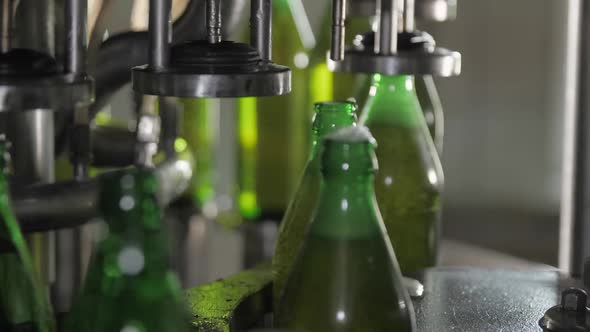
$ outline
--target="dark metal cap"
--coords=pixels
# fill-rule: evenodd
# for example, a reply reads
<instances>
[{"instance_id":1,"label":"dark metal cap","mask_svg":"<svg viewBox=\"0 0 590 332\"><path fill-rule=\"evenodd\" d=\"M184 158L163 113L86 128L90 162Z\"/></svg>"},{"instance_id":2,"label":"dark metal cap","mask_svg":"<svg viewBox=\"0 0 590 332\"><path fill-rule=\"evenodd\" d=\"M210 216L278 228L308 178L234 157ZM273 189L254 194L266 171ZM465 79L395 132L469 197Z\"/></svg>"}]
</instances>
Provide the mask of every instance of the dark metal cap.
<instances>
[{"instance_id":1,"label":"dark metal cap","mask_svg":"<svg viewBox=\"0 0 590 332\"><path fill-rule=\"evenodd\" d=\"M59 70L57 63L54 58L46 54L32 50L26 49L13 49L5 53L0 53L0 75L5 76L29 76L40 75L40 76L57 74Z\"/></svg>"},{"instance_id":2,"label":"dark metal cap","mask_svg":"<svg viewBox=\"0 0 590 332\"><path fill-rule=\"evenodd\" d=\"M562 292L561 304L560 304L549 309L539 323L543 330L549 332L579 332L590 331L590 310L587 306L587 294L584 290L576 288L570 288Z\"/></svg>"}]
</instances>

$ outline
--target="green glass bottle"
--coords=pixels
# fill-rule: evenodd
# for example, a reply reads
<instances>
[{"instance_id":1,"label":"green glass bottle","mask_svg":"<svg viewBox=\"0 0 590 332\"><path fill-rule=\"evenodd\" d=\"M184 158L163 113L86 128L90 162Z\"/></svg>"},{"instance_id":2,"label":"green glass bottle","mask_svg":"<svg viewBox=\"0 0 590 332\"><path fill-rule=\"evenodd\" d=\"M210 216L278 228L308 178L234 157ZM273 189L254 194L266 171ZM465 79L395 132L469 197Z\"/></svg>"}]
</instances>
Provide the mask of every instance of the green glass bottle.
<instances>
[{"instance_id":1,"label":"green glass bottle","mask_svg":"<svg viewBox=\"0 0 590 332\"><path fill-rule=\"evenodd\" d=\"M5 140L2 136L0 140L0 268L0 331L13 332L51 332L55 330L52 312L47 296L44 292L37 275L34 270L31 256L11 207L7 178L7 164L8 154Z\"/></svg>"},{"instance_id":2,"label":"green glass bottle","mask_svg":"<svg viewBox=\"0 0 590 332\"><path fill-rule=\"evenodd\" d=\"M298 331L315 332L339 332L384 331L408 332L415 331L415 320L411 301L403 285L402 276L375 201L373 185L376 160L373 152L374 140L366 128L349 127L330 135L325 139L321 162L323 181L316 210L297 260L291 272L277 312L277 325Z\"/></svg>"},{"instance_id":3,"label":"green glass bottle","mask_svg":"<svg viewBox=\"0 0 590 332\"><path fill-rule=\"evenodd\" d=\"M308 52L315 44L315 39L301 0L273 0L272 4L273 16L272 25L273 37L272 58L273 62L288 66L292 69L292 92L285 96L240 99L239 104L238 124L240 152L240 185L239 205L243 218L250 220L258 220L263 219L280 220L285 212L290 197L293 192L306 161L310 120L308 97L308 74L309 56Z\"/></svg>"},{"instance_id":4,"label":"green glass bottle","mask_svg":"<svg viewBox=\"0 0 590 332\"><path fill-rule=\"evenodd\" d=\"M100 208L107 227L107 234L97 246L93 260L88 269L86 281L78 300L68 318L67 331L103 332L112 331L169 332L188 331L188 320L180 286L176 278L168 267L167 259L166 238L162 229L160 214L155 195L157 182L152 170L130 169L101 175Z\"/></svg>"},{"instance_id":5,"label":"green glass bottle","mask_svg":"<svg viewBox=\"0 0 590 332\"><path fill-rule=\"evenodd\" d=\"M289 272L301 247L305 232L310 222L316 204L319 193L321 178L319 153L322 139L328 134L338 129L355 125L356 119L356 105L349 102L329 102L325 103L317 103L314 108L315 115L312 127L312 146L310 156L299 185L290 203L284 218L281 223L273 260L274 293L275 307L283 289Z\"/></svg>"},{"instance_id":6,"label":"green glass bottle","mask_svg":"<svg viewBox=\"0 0 590 332\"><path fill-rule=\"evenodd\" d=\"M436 265L440 232L441 194L443 187L443 176L442 167L431 136L428 131L421 108L415 93L414 80L411 76L387 76L375 74L373 78L373 83L369 97L361 116L360 123L366 126L370 129L378 143L377 154L380 164L380 169L376 177L376 195L382 215L404 275L414 276L419 270Z\"/></svg>"}]
</instances>

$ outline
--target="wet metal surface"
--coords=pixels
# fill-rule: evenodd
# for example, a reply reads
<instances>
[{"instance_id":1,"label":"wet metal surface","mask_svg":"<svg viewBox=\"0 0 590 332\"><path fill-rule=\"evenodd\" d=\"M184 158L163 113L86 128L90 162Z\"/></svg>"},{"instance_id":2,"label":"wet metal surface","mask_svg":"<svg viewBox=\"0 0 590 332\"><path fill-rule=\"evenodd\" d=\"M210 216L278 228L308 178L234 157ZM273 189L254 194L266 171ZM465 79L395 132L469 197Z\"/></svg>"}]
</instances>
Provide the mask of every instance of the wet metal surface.
<instances>
[{"instance_id":1,"label":"wet metal surface","mask_svg":"<svg viewBox=\"0 0 590 332\"><path fill-rule=\"evenodd\" d=\"M518 271L475 269L445 268L426 271L424 280L425 294L424 298L414 301L418 324L418 332L442 331L513 332L541 331L538 322L546 310L558 303L560 290L573 285L573 281L564 278L556 271L532 271L528 272Z\"/></svg>"}]
</instances>

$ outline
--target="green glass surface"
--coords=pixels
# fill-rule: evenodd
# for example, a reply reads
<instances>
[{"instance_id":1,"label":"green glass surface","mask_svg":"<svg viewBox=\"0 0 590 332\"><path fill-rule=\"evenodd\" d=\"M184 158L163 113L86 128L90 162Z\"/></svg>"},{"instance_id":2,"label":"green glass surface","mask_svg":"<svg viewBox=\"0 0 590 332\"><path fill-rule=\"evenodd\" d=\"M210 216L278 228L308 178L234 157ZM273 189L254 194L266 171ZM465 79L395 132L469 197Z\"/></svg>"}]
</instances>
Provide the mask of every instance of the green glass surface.
<instances>
[{"instance_id":1,"label":"green glass surface","mask_svg":"<svg viewBox=\"0 0 590 332\"><path fill-rule=\"evenodd\" d=\"M216 102L216 100L206 99L186 98L181 100L184 107L181 131L181 137L186 141L186 146L192 153L197 163L190 187L187 192L191 197L196 207L201 208L207 203L211 201L215 198L214 185L214 167L213 163L214 157L214 131L216 127L212 125L212 119L215 115L213 113L215 109L211 104ZM178 150L183 150L182 142L180 139L174 147Z\"/></svg>"},{"instance_id":2,"label":"green glass surface","mask_svg":"<svg viewBox=\"0 0 590 332\"><path fill-rule=\"evenodd\" d=\"M98 244L88 270L84 286L78 299L74 304L67 322L67 331L103 332L107 331L176 332L188 331L189 321L179 282L168 267L166 238L161 223L160 212L155 196L157 181L151 170L130 169L105 174L100 177L100 209L107 226L103 239Z\"/></svg>"},{"instance_id":3,"label":"green glass surface","mask_svg":"<svg viewBox=\"0 0 590 332\"><path fill-rule=\"evenodd\" d=\"M411 302L402 282L402 276L375 201L373 184L376 161L373 151L374 141L366 129L351 127L339 131L326 138L322 155L322 169L323 181L318 205L301 251L291 272L277 312L276 320L278 326L300 331L313 332L356 332L415 331L415 320Z\"/></svg>"},{"instance_id":4,"label":"green glass surface","mask_svg":"<svg viewBox=\"0 0 590 332\"><path fill-rule=\"evenodd\" d=\"M412 275L421 269L434 266L437 261L440 229L441 196L443 185L443 173L439 158L425 122L424 117L415 93L413 78L408 76L390 76L374 75L370 95L361 116L360 123L368 126L378 143L376 152L381 166L376 176L376 194L380 209L403 273L407 275Z\"/></svg>"},{"instance_id":5,"label":"green glass surface","mask_svg":"<svg viewBox=\"0 0 590 332\"><path fill-rule=\"evenodd\" d=\"M326 1L326 6L323 17L318 36L318 43L311 53L310 62L310 81L309 85L310 95L310 108L313 103L329 100L347 100L354 97L358 105L362 106L369 87L370 81L369 75L363 74L341 73L333 73L327 68L326 58L331 42L331 26L332 22L331 1ZM371 18L348 15L346 23L346 44L350 45L356 35L365 33L371 30Z\"/></svg>"},{"instance_id":6,"label":"green glass surface","mask_svg":"<svg viewBox=\"0 0 590 332\"><path fill-rule=\"evenodd\" d=\"M315 42L306 13L300 0L276 0L272 2L273 15L272 28L273 33L272 56L273 62L290 67L292 71L292 92L284 96L242 99L239 103L239 119L240 157L239 184L240 188L239 205L243 217L250 220L265 219L280 220L285 212L290 197L296 186L301 172L305 164L307 154L310 119L308 97L309 71L309 56L308 49L312 48Z\"/></svg>"},{"instance_id":7,"label":"green glass surface","mask_svg":"<svg viewBox=\"0 0 590 332\"><path fill-rule=\"evenodd\" d=\"M7 332L49 332L54 331L55 326L50 305L47 296L43 291L38 276L34 271L32 259L14 214L11 207L7 178L7 154L6 143L2 140L0 144L0 276L0 331Z\"/></svg>"},{"instance_id":8,"label":"green glass surface","mask_svg":"<svg viewBox=\"0 0 590 332\"><path fill-rule=\"evenodd\" d=\"M329 102L315 104L315 115L312 127L312 146L309 159L304 170L303 175L281 223L273 260L274 286L274 299L276 305L284 287L289 272L301 247L306 230L309 224L318 199L321 179L319 153L322 139L328 134L338 129L355 125L356 119L355 113L356 109L354 103L342 102Z\"/></svg>"}]
</instances>

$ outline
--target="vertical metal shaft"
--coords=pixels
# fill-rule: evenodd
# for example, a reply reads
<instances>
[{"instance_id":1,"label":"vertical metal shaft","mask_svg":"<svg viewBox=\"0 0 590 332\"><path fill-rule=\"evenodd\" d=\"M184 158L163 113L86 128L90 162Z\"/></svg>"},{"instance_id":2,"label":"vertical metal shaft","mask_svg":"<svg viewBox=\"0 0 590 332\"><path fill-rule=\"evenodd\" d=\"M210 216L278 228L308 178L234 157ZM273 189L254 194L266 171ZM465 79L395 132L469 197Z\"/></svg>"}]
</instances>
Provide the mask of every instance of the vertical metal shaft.
<instances>
[{"instance_id":1,"label":"vertical metal shaft","mask_svg":"<svg viewBox=\"0 0 590 332\"><path fill-rule=\"evenodd\" d=\"M403 31L408 32L413 32L415 29L415 0L404 0L403 17Z\"/></svg>"},{"instance_id":2,"label":"vertical metal shaft","mask_svg":"<svg viewBox=\"0 0 590 332\"><path fill-rule=\"evenodd\" d=\"M13 16L13 0L3 0L0 9L1 28L0 51L3 53L7 52L11 49L12 45Z\"/></svg>"},{"instance_id":3,"label":"vertical metal shaft","mask_svg":"<svg viewBox=\"0 0 590 332\"><path fill-rule=\"evenodd\" d=\"M176 155L175 142L181 132L179 126L182 114L181 114L178 103L176 98L170 97L161 97L158 98L161 126L159 144L159 150L164 152L166 158L168 159L172 158Z\"/></svg>"},{"instance_id":4,"label":"vertical metal shaft","mask_svg":"<svg viewBox=\"0 0 590 332\"><path fill-rule=\"evenodd\" d=\"M374 53L382 55L388 55L395 54L397 50L398 13L398 0L377 0L377 12L376 14L379 20L378 30L375 36L375 44Z\"/></svg>"},{"instance_id":5,"label":"vertical metal shaft","mask_svg":"<svg viewBox=\"0 0 590 332\"><path fill-rule=\"evenodd\" d=\"M211 43L218 43L222 41L222 31L221 33L222 25L222 18L220 4L221 6L221 0L207 0L207 29L208 41Z\"/></svg>"},{"instance_id":6,"label":"vertical metal shaft","mask_svg":"<svg viewBox=\"0 0 590 332\"><path fill-rule=\"evenodd\" d=\"M163 70L169 65L169 53L170 29L171 21L170 23L171 0L150 0L149 15L149 30L150 38L149 61L149 66L154 70Z\"/></svg>"},{"instance_id":7,"label":"vertical metal shaft","mask_svg":"<svg viewBox=\"0 0 590 332\"><path fill-rule=\"evenodd\" d=\"M347 5L346 0L332 0L332 22L331 37L332 37L330 53L330 58L335 61L339 61L344 58L345 42L345 31L346 11Z\"/></svg>"},{"instance_id":8,"label":"vertical metal shaft","mask_svg":"<svg viewBox=\"0 0 590 332\"><path fill-rule=\"evenodd\" d=\"M85 73L86 69L87 34L87 0L67 0L65 9L66 13L65 18L66 39L65 43L66 47L65 54L65 72L79 74Z\"/></svg>"},{"instance_id":9,"label":"vertical metal shaft","mask_svg":"<svg viewBox=\"0 0 590 332\"><path fill-rule=\"evenodd\" d=\"M6 135L12 146L10 150L14 175L26 184L49 183L55 180L54 114L51 110L36 109L14 112L5 114L3 120L6 124ZM35 267L40 274L43 281L46 286L55 281L55 237L53 233L37 234L27 237L31 250Z\"/></svg>"},{"instance_id":10,"label":"vertical metal shaft","mask_svg":"<svg viewBox=\"0 0 590 332\"><path fill-rule=\"evenodd\" d=\"M559 245L559 268L575 277L580 277L583 269L584 259L590 256L590 208L588 202L590 198L590 133L588 132L590 103L590 96L586 92L590 86L590 66L588 62L590 58L590 2L582 0L571 0L568 5L566 57L564 61L566 74L564 89L566 93L564 109L564 125L562 187Z\"/></svg>"},{"instance_id":11,"label":"vertical metal shaft","mask_svg":"<svg viewBox=\"0 0 590 332\"><path fill-rule=\"evenodd\" d=\"M271 0L251 0L250 30L251 36L250 34L251 45L257 49L262 60L269 61L272 59L272 28L271 24L272 20L272 11Z\"/></svg>"}]
</instances>

